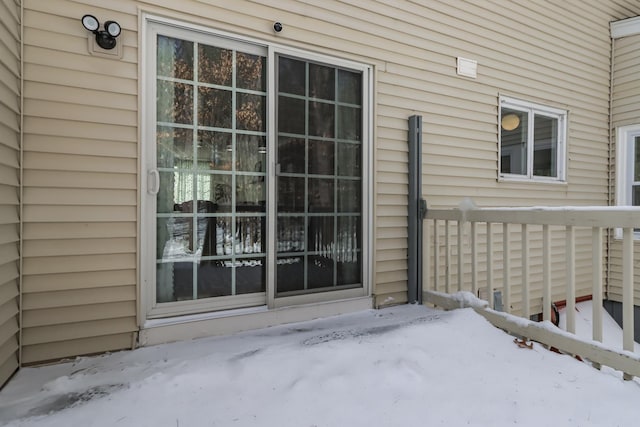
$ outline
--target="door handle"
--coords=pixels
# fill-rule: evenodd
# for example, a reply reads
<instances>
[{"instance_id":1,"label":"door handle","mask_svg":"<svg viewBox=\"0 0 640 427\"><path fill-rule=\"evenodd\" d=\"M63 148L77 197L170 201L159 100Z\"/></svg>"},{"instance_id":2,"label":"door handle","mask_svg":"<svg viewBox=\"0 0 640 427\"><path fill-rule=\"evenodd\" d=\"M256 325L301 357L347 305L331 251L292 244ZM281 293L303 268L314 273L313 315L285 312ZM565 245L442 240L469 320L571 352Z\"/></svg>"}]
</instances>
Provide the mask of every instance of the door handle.
<instances>
[{"instance_id":1,"label":"door handle","mask_svg":"<svg viewBox=\"0 0 640 427\"><path fill-rule=\"evenodd\" d=\"M159 191L160 180L159 179L159 173L157 169L152 169L148 171L148 173L147 192L151 195L157 195Z\"/></svg>"}]
</instances>

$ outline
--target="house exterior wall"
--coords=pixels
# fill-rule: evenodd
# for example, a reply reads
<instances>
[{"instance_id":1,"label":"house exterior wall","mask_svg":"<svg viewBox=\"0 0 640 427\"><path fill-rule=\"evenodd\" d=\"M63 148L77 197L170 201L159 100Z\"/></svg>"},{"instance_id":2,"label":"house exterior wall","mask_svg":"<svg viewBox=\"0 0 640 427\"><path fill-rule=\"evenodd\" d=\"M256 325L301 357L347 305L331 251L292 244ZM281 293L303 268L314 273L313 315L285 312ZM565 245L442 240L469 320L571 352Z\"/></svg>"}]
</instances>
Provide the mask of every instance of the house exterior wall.
<instances>
[{"instance_id":1,"label":"house exterior wall","mask_svg":"<svg viewBox=\"0 0 640 427\"><path fill-rule=\"evenodd\" d=\"M19 216L20 148L20 2L12 0L0 1L0 386L15 372L19 363L18 349L19 315Z\"/></svg>"},{"instance_id":2,"label":"house exterior wall","mask_svg":"<svg viewBox=\"0 0 640 427\"><path fill-rule=\"evenodd\" d=\"M613 43L613 72L612 111L612 128L614 133L612 139L611 175L613 184L611 188L611 196L612 205L616 203L616 190L617 186L616 177L616 129L622 126L640 125L640 34L615 39ZM612 236L610 242L609 265L609 279L606 297L612 301L622 302L622 241ZM636 240L634 244L634 305L640 306L640 241Z\"/></svg>"},{"instance_id":3,"label":"house exterior wall","mask_svg":"<svg viewBox=\"0 0 640 427\"><path fill-rule=\"evenodd\" d=\"M640 5L630 0L563 2L530 1L525 3L472 0L461 4L440 0L422 2L345 0L320 2L285 0L270 1L118 0L108 3L85 0L24 1L24 198L23 363L130 347L138 327L139 264L138 245L140 122L140 18L141 10L223 31L373 65L374 69L374 238L373 294L376 307L407 301L407 118L413 114L423 115L423 193L431 207L455 207L463 197L472 197L479 206L606 205L608 201L608 115L610 66L609 21L640 15ZM498 180L498 97L503 95L569 110L567 184L519 183ZM86 33L79 20L86 13L120 22L124 32L117 41L123 46L122 59L89 54ZM478 60L477 79L456 76L456 57ZM578 280L584 290L591 286L588 269L579 269ZM271 28L275 20L283 23L285 30L276 35ZM579 266L588 266L590 254L580 254Z\"/></svg>"}]
</instances>

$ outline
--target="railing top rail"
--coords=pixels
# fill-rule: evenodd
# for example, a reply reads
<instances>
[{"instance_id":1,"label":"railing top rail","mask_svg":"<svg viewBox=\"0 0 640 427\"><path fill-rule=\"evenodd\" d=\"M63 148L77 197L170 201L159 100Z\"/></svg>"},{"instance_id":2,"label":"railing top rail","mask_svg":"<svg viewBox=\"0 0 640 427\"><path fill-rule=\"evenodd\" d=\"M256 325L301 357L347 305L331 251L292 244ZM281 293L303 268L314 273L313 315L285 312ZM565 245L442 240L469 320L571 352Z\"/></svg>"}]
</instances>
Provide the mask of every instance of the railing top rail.
<instances>
[{"instance_id":1,"label":"railing top rail","mask_svg":"<svg viewBox=\"0 0 640 427\"><path fill-rule=\"evenodd\" d=\"M640 228L640 207L614 207L592 206L582 206L580 207L529 207L507 208L480 208L465 210L455 209L428 209L426 219L500 223L550 225L588 227L601 227Z\"/></svg>"}]
</instances>

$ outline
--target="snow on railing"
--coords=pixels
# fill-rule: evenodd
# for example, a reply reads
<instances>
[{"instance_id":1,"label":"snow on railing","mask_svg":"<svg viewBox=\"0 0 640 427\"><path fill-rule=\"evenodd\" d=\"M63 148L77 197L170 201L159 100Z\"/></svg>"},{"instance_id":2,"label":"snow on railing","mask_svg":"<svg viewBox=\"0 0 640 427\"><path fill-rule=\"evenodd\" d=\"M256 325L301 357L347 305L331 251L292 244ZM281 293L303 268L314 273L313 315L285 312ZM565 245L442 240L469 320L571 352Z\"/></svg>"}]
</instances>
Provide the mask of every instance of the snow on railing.
<instances>
[{"instance_id":1,"label":"snow on railing","mask_svg":"<svg viewBox=\"0 0 640 427\"><path fill-rule=\"evenodd\" d=\"M443 295L464 291L487 300L487 307L479 309L476 303L474 309L490 313L486 317L495 324L514 333L538 331L526 337L574 354L579 350L598 367L603 364L625 372L625 379L640 375L640 355L634 356L634 318L633 248L634 228L640 227L640 208L595 207L476 208L472 202L466 201L457 209L431 209L427 211L424 233L423 284L423 300L443 307ZM623 343L621 351L603 347L603 250L607 233L622 229L622 283ZM592 341L576 347L575 327L576 271L579 265L581 278L585 277L585 265L591 272L591 284L578 283L581 296L590 294L593 300L593 320ZM566 302L566 332L546 326L538 329L530 319L532 314L542 313L542 321L552 321L553 290L557 294L559 280L564 285L562 295ZM494 310L494 299L497 291L501 292L503 313ZM579 234L579 257L576 256L576 229ZM502 244L497 246L494 237L502 233ZM564 254L558 254L558 249L564 239ZM558 259L564 258L563 264L558 272ZM612 350L623 358L611 357ZM514 274L514 263L517 268L518 276ZM532 245L537 253L532 256ZM519 224L519 233L513 230ZM532 325L524 327L522 321ZM520 251L519 261L515 256ZM584 233L590 231L590 238ZM537 286L532 290L534 280Z\"/></svg>"}]
</instances>

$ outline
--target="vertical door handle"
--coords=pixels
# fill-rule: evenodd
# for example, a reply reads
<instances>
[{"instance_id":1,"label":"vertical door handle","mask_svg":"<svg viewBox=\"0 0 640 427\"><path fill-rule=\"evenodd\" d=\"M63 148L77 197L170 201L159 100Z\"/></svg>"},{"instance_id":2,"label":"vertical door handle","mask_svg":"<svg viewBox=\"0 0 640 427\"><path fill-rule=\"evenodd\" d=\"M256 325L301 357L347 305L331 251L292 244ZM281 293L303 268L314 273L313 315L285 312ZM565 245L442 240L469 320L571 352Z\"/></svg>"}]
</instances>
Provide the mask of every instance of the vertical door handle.
<instances>
[{"instance_id":1,"label":"vertical door handle","mask_svg":"<svg viewBox=\"0 0 640 427\"><path fill-rule=\"evenodd\" d=\"M157 169L152 169L148 171L148 173L147 192L152 195L157 195L159 191L160 180L159 179L159 173Z\"/></svg>"}]
</instances>

